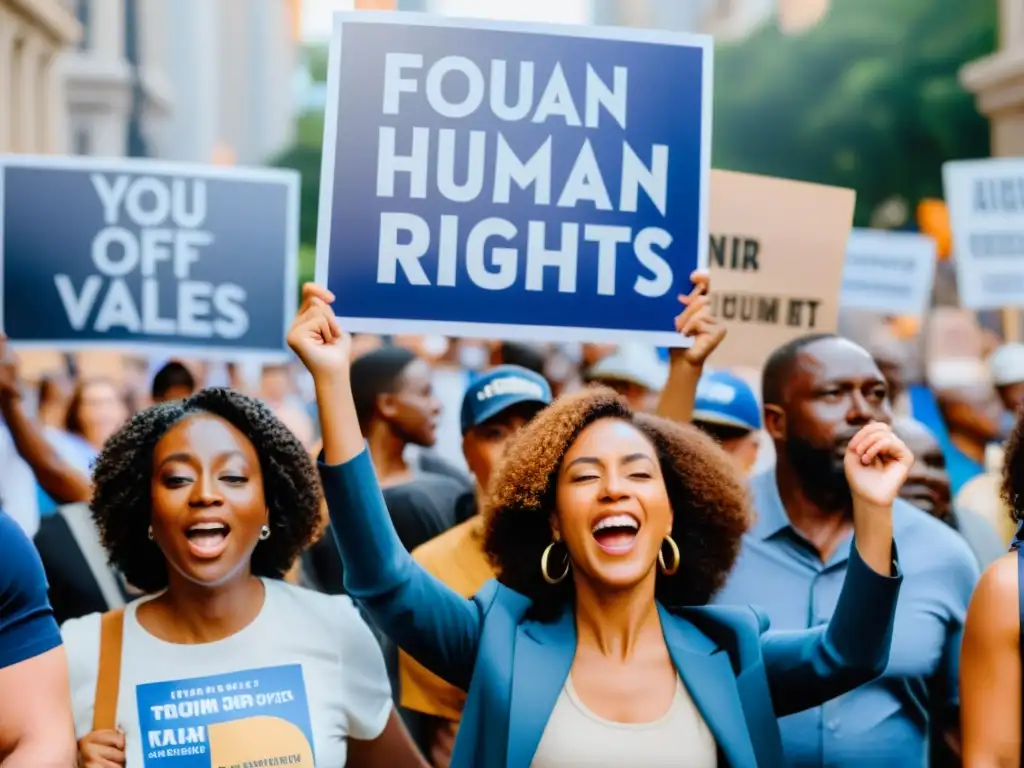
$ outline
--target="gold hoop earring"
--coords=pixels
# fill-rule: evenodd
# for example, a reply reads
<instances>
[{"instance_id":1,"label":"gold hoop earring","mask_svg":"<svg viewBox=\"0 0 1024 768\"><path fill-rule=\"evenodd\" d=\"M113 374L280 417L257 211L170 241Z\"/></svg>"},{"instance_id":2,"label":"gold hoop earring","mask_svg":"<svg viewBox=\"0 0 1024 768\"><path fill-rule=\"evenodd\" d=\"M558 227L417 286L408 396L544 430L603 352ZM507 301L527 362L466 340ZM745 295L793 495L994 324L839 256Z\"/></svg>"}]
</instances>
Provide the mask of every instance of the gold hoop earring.
<instances>
[{"instance_id":1,"label":"gold hoop earring","mask_svg":"<svg viewBox=\"0 0 1024 768\"><path fill-rule=\"evenodd\" d=\"M681 563L681 557L679 547L670 535L665 538L665 543L667 543L672 553L672 562L671 566L667 566L664 556L664 545L659 549L658 558L659 567L663 574L667 576L673 576L678 570Z\"/></svg>"},{"instance_id":2,"label":"gold hoop earring","mask_svg":"<svg viewBox=\"0 0 1024 768\"><path fill-rule=\"evenodd\" d=\"M554 541L545 548L542 554L541 561L541 570L544 580L551 585L556 585L565 579L569 573L570 569L570 565L567 551L566 553L564 570L561 575L556 578L550 577L548 569L548 564L551 551L559 541Z\"/></svg>"}]
</instances>

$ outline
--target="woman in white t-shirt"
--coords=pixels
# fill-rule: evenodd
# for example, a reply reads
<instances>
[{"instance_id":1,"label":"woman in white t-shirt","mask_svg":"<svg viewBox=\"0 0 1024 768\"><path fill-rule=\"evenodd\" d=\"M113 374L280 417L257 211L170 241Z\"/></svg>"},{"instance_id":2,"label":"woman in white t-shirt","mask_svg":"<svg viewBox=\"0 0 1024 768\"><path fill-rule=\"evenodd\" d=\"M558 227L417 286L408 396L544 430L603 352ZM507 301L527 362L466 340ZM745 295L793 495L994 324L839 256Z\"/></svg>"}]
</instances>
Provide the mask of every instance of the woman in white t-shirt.
<instances>
[{"instance_id":1,"label":"woman in white t-shirt","mask_svg":"<svg viewBox=\"0 0 1024 768\"><path fill-rule=\"evenodd\" d=\"M69 659L75 722L82 762L87 768L264 765L389 768L425 766L395 713L384 661L375 639L348 598L325 596L280 581L319 526L321 493L312 463L302 445L261 402L227 389L207 389L186 400L158 405L139 413L106 444L95 466L93 514L112 562L132 584L150 594L118 614L92 615L67 622L62 629Z\"/></svg>"}]
</instances>

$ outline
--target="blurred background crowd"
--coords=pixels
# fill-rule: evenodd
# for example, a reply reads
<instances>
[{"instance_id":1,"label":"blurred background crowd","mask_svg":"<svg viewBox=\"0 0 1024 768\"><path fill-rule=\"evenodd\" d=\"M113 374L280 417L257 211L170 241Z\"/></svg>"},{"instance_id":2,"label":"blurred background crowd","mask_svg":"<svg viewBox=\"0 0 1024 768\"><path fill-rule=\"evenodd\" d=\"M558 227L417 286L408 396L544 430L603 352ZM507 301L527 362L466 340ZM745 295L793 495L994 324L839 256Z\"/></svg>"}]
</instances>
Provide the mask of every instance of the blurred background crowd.
<instances>
[{"instance_id":1,"label":"blurred background crowd","mask_svg":"<svg viewBox=\"0 0 1024 768\"><path fill-rule=\"evenodd\" d=\"M939 257L930 312L921 319L841 309L839 332L871 349L892 380L899 411L926 425L941 446L956 506L968 505L1008 535L993 485L1013 403L1024 379L1024 347L999 347L1021 337L1019 310L971 312L959 308L947 218L941 195L941 164L948 160L1024 153L1023 98L1010 88L1024 45L1024 10L1014 1L905 0L895 6L875 0L566 0L555 3L495 0L399 0L356 5L467 16L660 28L711 33L716 37L714 167L842 186L857 190L855 226L927 233L936 239ZM0 151L138 157L232 165L269 165L296 169L302 176L300 280L312 279L319 189L330 13L353 4L329 0L1 0L0 10L0 116ZM588 377L618 381L634 400L655 397L665 379L665 351L593 345L521 345L439 338L361 336L356 351L397 344L423 360L422 396L394 426L412 452L428 450L463 470L457 409L469 377L497 362L516 362L543 373L557 392L572 390ZM32 387L29 402L48 432L84 468L104 440L135 410L148 403L165 358L98 351L54 349L19 353L20 375ZM266 399L311 448L316 442L310 383L292 364L269 365L244 360L182 361L181 379L199 386L231 384ZM53 506L41 498L38 508L18 513L30 533ZM770 446L760 452L756 469L771 465ZM756 385L758 371L740 371L743 379ZM5 462L0 472L17 472L17 462ZM923 385L933 396L911 397ZM394 386L383 374L374 386Z\"/></svg>"}]
</instances>

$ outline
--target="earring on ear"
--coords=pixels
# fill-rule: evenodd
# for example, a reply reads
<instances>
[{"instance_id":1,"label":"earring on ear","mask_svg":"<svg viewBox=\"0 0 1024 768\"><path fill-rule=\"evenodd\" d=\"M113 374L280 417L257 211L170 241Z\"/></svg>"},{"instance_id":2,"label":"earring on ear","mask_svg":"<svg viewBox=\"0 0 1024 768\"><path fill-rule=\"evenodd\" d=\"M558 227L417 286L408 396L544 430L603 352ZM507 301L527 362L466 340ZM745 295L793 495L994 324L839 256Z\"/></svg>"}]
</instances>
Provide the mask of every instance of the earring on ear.
<instances>
[{"instance_id":1,"label":"earring on ear","mask_svg":"<svg viewBox=\"0 0 1024 768\"><path fill-rule=\"evenodd\" d=\"M541 558L541 570L542 576L547 583L551 585L556 585L563 581L568 575L570 570L571 564L567 549L564 556L564 566L561 575L556 577L552 577L549 572L549 560L552 552L556 545L562 544L560 535L554 534L552 542L543 550Z\"/></svg>"},{"instance_id":2,"label":"earring on ear","mask_svg":"<svg viewBox=\"0 0 1024 768\"><path fill-rule=\"evenodd\" d=\"M681 555L678 547L671 535L667 535L662 546L659 550L658 557L658 562L661 572L667 576L671 576L678 572L681 562ZM670 566L666 561L664 551L664 544L667 544L672 556L672 562Z\"/></svg>"},{"instance_id":3,"label":"earring on ear","mask_svg":"<svg viewBox=\"0 0 1024 768\"><path fill-rule=\"evenodd\" d=\"M267 540L271 534L271 528L267 525L263 525L260 530L259 539L263 541Z\"/></svg>"},{"instance_id":4,"label":"earring on ear","mask_svg":"<svg viewBox=\"0 0 1024 768\"><path fill-rule=\"evenodd\" d=\"M152 541L154 540L154 534L152 525L151 524L148 528L147 535L149 540Z\"/></svg>"}]
</instances>

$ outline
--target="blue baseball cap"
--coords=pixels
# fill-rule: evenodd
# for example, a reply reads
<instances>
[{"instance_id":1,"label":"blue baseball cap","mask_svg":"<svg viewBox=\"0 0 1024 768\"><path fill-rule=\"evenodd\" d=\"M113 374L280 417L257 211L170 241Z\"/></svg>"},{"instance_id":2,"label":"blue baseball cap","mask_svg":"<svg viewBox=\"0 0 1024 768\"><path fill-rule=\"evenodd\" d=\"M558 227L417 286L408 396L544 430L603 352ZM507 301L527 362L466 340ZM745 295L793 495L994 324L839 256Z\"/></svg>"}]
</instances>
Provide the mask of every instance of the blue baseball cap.
<instances>
[{"instance_id":1,"label":"blue baseball cap","mask_svg":"<svg viewBox=\"0 0 1024 768\"><path fill-rule=\"evenodd\" d=\"M692 417L692 421L753 431L761 429L761 409L757 398L752 389L742 378L726 371L717 371L704 374L698 384Z\"/></svg>"},{"instance_id":2,"label":"blue baseball cap","mask_svg":"<svg viewBox=\"0 0 1024 768\"><path fill-rule=\"evenodd\" d=\"M502 365L489 370L476 379L468 388L463 398L461 412L461 428L464 433L496 416L510 407L525 403L536 404L539 409L549 405L553 398L550 386L546 379L538 373L522 367L513 365Z\"/></svg>"}]
</instances>

